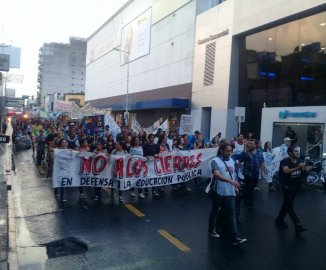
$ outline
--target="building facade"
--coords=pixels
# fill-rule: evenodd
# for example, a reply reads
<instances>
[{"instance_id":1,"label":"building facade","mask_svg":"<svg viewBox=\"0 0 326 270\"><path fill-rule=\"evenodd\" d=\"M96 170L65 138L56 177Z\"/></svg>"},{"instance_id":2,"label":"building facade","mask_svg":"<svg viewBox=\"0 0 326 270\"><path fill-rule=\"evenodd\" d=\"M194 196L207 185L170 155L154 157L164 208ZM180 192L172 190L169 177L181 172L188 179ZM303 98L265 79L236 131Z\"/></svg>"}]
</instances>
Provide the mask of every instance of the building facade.
<instances>
[{"instance_id":1,"label":"building facade","mask_svg":"<svg viewBox=\"0 0 326 270\"><path fill-rule=\"evenodd\" d=\"M81 38L71 37L69 44L55 43L47 43L40 49L39 56L38 86L40 101L44 108L46 97L49 95L69 93L84 93L85 89L86 67L85 69L86 49L86 39Z\"/></svg>"},{"instance_id":2,"label":"building facade","mask_svg":"<svg viewBox=\"0 0 326 270\"><path fill-rule=\"evenodd\" d=\"M223 137L229 139L240 131L243 133L254 132L257 138L268 138L261 134L263 107L277 107L282 108L326 105L325 86L326 4L321 0L277 0L273 1L247 0L208 1L192 0L161 1L155 0L135 0L129 2L87 40L86 78L86 101L90 101L93 106L104 108L111 107L117 116L122 117L125 110L134 113L142 126L146 126L161 118L177 119L176 127L181 114L192 114L194 121L194 130L201 130L205 137L213 137L220 131ZM237 107L245 108L245 122L238 124L235 113Z\"/></svg>"},{"instance_id":3,"label":"building facade","mask_svg":"<svg viewBox=\"0 0 326 270\"><path fill-rule=\"evenodd\" d=\"M316 0L306 1L302 0L290 1L286 0L268 1L262 1L228 0L217 6L212 8L197 16L194 58L192 101L191 112L195 119L195 127L212 136L220 132L228 139L237 134L239 130L235 117L235 107L244 107L246 113L245 122L241 124L241 133L255 132L255 138L274 140L277 145L281 138L272 138L272 134L279 134L272 131L267 137L263 128L271 118L262 118L262 108L277 107L282 111L294 106L300 111L305 111L305 106L326 106L326 94L325 90L326 76L326 56L325 52L326 38L326 6L324 1ZM296 126L300 120L304 123L306 119L303 117L294 121ZM326 110L317 119L326 119ZM320 114L324 110L317 109ZM274 122L269 122L272 127Z\"/></svg>"},{"instance_id":4,"label":"building facade","mask_svg":"<svg viewBox=\"0 0 326 270\"><path fill-rule=\"evenodd\" d=\"M117 119L120 123L124 112L127 111L134 115L143 127L152 124L160 118L175 119L177 124L181 114L189 114L192 89L192 80L195 28L196 16L198 12L202 12L223 1L185 0L164 1L152 0L135 0L129 2L123 7L88 39L87 48L86 70L87 74L86 87L86 100L94 106L102 108L111 107Z\"/></svg>"}]
</instances>

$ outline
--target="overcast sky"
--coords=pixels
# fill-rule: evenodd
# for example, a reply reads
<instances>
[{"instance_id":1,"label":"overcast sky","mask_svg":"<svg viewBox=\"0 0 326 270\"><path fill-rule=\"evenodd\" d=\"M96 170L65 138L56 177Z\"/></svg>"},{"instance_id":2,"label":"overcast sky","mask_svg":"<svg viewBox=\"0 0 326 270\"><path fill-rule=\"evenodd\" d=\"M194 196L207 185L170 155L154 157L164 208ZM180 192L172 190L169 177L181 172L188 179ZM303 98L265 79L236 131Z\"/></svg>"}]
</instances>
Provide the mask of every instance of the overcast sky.
<instances>
[{"instance_id":1,"label":"overcast sky","mask_svg":"<svg viewBox=\"0 0 326 270\"><path fill-rule=\"evenodd\" d=\"M23 83L19 85L10 85L16 87L16 96L27 95L36 95L37 79L38 55L39 50L44 43L55 42L69 43L69 37L74 36L87 38L93 33L117 11L127 0L0 0L1 13L0 18L0 42L21 48L21 66L20 70L12 70L9 72L19 73L24 75Z\"/></svg>"}]
</instances>

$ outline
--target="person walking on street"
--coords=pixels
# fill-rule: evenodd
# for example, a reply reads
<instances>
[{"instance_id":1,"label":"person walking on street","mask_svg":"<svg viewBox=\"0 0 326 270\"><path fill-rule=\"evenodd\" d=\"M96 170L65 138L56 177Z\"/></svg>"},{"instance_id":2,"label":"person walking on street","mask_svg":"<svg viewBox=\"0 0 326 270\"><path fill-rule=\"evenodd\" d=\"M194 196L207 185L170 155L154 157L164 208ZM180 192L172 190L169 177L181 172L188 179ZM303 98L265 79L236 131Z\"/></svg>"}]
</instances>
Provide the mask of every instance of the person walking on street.
<instances>
[{"instance_id":1,"label":"person walking on street","mask_svg":"<svg viewBox=\"0 0 326 270\"><path fill-rule=\"evenodd\" d=\"M284 199L283 203L278 216L275 221L275 225L280 228L288 228L288 227L284 220L284 219L288 213L295 227L296 235L306 231L306 229L302 226L296 213L294 209L294 200L300 188L301 184L301 179L302 173L305 169L305 163L300 162L299 155L300 152L298 147L294 146L289 146L287 151L289 156L281 161L280 166L279 172L280 176L280 180L282 187Z\"/></svg>"},{"instance_id":2,"label":"person walking on street","mask_svg":"<svg viewBox=\"0 0 326 270\"><path fill-rule=\"evenodd\" d=\"M245 205L251 207L253 206L253 199L254 189L257 184L260 172L263 179L264 175L264 159L262 151L257 151L258 144L258 140L251 139L246 144L243 152L237 155L234 155L234 159L243 162L243 166L244 186L243 200Z\"/></svg>"},{"instance_id":3,"label":"person walking on street","mask_svg":"<svg viewBox=\"0 0 326 270\"><path fill-rule=\"evenodd\" d=\"M44 159L46 143L46 137L44 136L44 132L42 128L39 132L39 134L36 139L37 147L37 166L40 166L43 159Z\"/></svg>"},{"instance_id":4,"label":"person walking on street","mask_svg":"<svg viewBox=\"0 0 326 270\"><path fill-rule=\"evenodd\" d=\"M247 239L242 239L238 237L236 220L235 215L235 203L236 189L240 187L240 183L235 180L235 161L230 158L233 150L230 144L226 143L220 145L218 152L218 156L211 161L211 167L213 176L210 184L212 203L212 208L209 217L209 225L208 236L215 238L219 238L220 236L217 231L217 224L226 224L226 227L232 238L232 245L238 245L247 241Z\"/></svg>"}]
</instances>

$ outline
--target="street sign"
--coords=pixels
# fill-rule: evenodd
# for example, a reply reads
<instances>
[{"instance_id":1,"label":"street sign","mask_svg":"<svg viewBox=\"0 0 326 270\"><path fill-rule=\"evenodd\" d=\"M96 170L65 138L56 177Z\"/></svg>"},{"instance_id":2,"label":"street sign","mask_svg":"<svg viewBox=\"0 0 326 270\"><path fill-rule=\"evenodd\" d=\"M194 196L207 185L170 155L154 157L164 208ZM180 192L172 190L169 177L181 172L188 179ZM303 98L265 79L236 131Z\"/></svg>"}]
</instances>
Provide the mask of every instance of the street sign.
<instances>
[{"instance_id":1,"label":"street sign","mask_svg":"<svg viewBox=\"0 0 326 270\"><path fill-rule=\"evenodd\" d=\"M245 122L245 107L235 107L235 122L242 123L240 122Z\"/></svg>"},{"instance_id":2,"label":"street sign","mask_svg":"<svg viewBox=\"0 0 326 270\"><path fill-rule=\"evenodd\" d=\"M0 135L0 143L9 143L10 137L11 136L5 135Z\"/></svg>"},{"instance_id":3,"label":"street sign","mask_svg":"<svg viewBox=\"0 0 326 270\"><path fill-rule=\"evenodd\" d=\"M6 100L5 107L23 107L24 103L24 99L20 98L10 98L6 97Z\"/></svg>"}]
</instances>

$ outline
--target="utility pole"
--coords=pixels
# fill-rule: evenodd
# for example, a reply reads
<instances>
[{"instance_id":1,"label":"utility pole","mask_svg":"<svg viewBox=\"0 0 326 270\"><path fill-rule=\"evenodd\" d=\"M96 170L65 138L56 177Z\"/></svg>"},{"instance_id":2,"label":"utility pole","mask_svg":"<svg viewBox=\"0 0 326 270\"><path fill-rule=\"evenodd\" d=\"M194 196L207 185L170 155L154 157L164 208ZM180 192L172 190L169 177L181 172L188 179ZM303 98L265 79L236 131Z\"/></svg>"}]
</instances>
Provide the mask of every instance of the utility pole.
<instances>
[{"instance_id":1,"label":"utility pole","mask_svg":"<svg viewBox=\"0 0 326 270\"><path fill-rule=\"evenodd\" d=\"M113 48L113 50L122 52L128 56L127 69L127 81L126 90L125 107L125 111L124 116L125 124L128 125L129 115L129 83L129 52L127 51L122 50L117 48Z\"/></svg>"}]
</instances>

